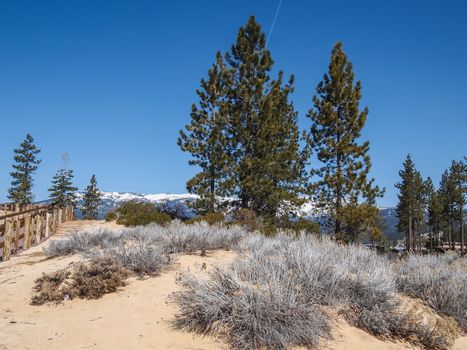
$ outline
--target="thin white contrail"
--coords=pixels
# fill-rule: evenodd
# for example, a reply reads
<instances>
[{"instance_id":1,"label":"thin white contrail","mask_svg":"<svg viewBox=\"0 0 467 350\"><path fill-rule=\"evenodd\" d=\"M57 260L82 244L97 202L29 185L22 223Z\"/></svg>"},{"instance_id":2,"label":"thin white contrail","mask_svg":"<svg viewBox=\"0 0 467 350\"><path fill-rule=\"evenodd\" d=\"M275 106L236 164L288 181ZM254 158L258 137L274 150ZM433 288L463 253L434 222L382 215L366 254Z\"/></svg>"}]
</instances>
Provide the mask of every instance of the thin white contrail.
<instances>
[{"instance_id":1,"label":"thin white contrail","mask_svg":"<svg viewBox=\"0 0 467 350\"><path fill-rule=\"evenodd\" d=\"M271 28L267 37L266 44L266 48L267 46L273 31L275 24L276 21L281 7L282 1L283 0L279 0L279 4L276 11L271 27Z\"/></svg>"}]
</instances>

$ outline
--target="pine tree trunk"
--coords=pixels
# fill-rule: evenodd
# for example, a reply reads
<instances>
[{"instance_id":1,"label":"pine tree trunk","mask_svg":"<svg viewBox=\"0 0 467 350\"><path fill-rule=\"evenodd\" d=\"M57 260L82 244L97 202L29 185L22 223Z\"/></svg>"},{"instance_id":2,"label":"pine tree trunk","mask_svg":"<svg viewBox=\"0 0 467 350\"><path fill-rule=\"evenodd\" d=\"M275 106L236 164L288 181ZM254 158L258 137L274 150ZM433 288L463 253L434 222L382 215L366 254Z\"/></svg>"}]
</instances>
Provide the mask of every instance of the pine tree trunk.
<instances>
[{"instance_id":1,"label":"pine tree trunk","mask_svg":"<svg viewBox=\"0 0 467 350\"><path fill-rule=\"evenodd\" d=\"M429 228L429 232L430 246L430 254L434 253L433 252L433 228L430 224Z\"/></svg>"},{"instance_id":2,"label":"pine tree trunk","mask_svg":"<svg viewBox=\"0 0 467 350\"><path fill-rule=\"evenodd\" d=\"M216 212L215 211L215 175L213 170L211 168L210 175L210 196L209 211L212 213Z\"/></svg>"},{"instance_id":3,"label":"pine tree trunk","mask_svg":"<svg viewBox=\"0 0 467 350\"><path fill-rule=\"evenodd\" d=\"M413 251L413 237L412 220L412 215L409 215L408 236L408 250L409 252Z\"/></svg>"},{"instance_id":4,"label":"pine tree trunk","mask_svg":"<svg viewBox=\"0 0 467 350\"><path fill-rule=\"evenodd\" d=\"M454 231L454 220L451 220L450 223L451 240L451 249L454 250L455 250L455 246Z\"/></svg>"},{"instance_id":5,"label":"pine tree trunk","mask_svg":"<svg viewBox=\"0 0 467 350\"><path fill-rule=\"evenodd\" d=\"M464 255L464 247L465 241L464 228L463 211L462 211L460 223L460 227L461 243L461 257L465 256Z\"/></svg>"}]
</instances>

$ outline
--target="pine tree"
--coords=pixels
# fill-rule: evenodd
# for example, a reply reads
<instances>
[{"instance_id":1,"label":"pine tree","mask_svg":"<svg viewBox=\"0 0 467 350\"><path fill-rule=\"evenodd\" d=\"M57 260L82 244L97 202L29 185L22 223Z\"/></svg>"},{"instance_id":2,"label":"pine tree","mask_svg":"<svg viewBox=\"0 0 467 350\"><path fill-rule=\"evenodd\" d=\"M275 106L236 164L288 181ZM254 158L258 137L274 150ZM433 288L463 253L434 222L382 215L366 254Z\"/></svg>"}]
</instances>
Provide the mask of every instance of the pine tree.
<instances>
[{"instance_id":1,"label":"pine tree","mask_svg":"<svg viewBox=\"0 0 467 350\"><path fill-rule=\"evenodd\" d=\"M97 181L95 175L91 175L90 184L86 187L85 192L83 199L83 204L81 210L84 219L93 220L97 219L99 211L98 210L101 203L101 194L97 186Z\"/></svg>"},{"instance_id":2,"label":"pine tree","mask_svg":"<svg viewBox=\"0 0 467 350\"><path fill-rule=\"evenodd\" d=\"M336 236L343 236L342 209L347 206L355 206L362 201L373 206L376 198L382 196L385 191L374 185L374 179L369 179L368 175L371 165L368 141L362 143L358 142L368 114L367 107L360 111L361 87L360 81L354 82L354 75L352 65L343 51L341 43L337 43L333 48L328 71L317 87L317 94L313 99L314 107L309 112L308 116L313 122L308 138L308 143L323 166L311 171L311 176L315 176L319 179L309 187L318 205L328 211L333 225ZM361 215L372 215L370 211L361 213Z\"/></svg>"},{"instance_id":3,"label":"pine tree","mask_svg":"<svg viewBox=\"0 0 467 350\"><path fill-rule=\"evenodd\" d=\"M271 56L265 45L265 36L254 17L250 17L245 27L240 28L236 43L225 57L233 83L228 90L229 116L230 114L232 155L234 160L234 170L237 192L242 207L251 209L261 216L274 220L279 212L285 213L303 201L298 197L302 189L305 157L299 147L300 133L297 124L297 114L288 96L293 92L293 75L287 84L283 84L283 75L281 71L277 79L271 80L270 73L273 63Z\"/></svg>"},{"instance_id":4,"label":"pine tree","mask_svg":"<svg viewBox=\"0 0 467 350\"><path fill-rule=\"evenodd\" d=\"M425 196L425 184L419 171L417 171L410 155L409 154L403 164L403 169L399 173L402 182L396 184L395 186L399 191L398 197L399 201L396 208L396 215L398 219L398 231L406 233L406 249L413 252L416 248L416 234L419 230L424 218Z\"/></svg>"},{"instance_id":5,"label":"pine tree","mask_svg":"<svg viewBox=\"0 0 467 350\"><path fill-rule=\"evenodd\" d=\"M230 195L234 186L230 172L232 160L228 151L227 118L227 111L225 99L228 75L221 55L218 51L215 63L208 72L208 80L201 80L201 89L197 90L199 101L198 105L192 104L191 123L185 126L185 130L181 130L178 144L182 150L191 154L193 158L188 164L198 166L202 170L187 182L187 191L200 195L200 200L195 204L200 213L215 212L218 208L217 197Z\"/></svg>"},{"instance_id":6,"label":"pine tree","mask_svg":"<svg viewBox=\"0 0 467 350\"><path fill-rule=\"evenodd\" d=\"M439 195L441 206L441 215L442 221L443 231L448 233L447 236L448 245L453 251L455 246L454 230L454 226L457 215L456 200L456 184L451 167L443 172L440 182L439 189Z\"/></svg>"},{"instance_id":7,"label":"pine tree","mask_svg":"<svg viewBox=\"0 0 467 350\"><path fill-rule=\"evenodd\" d=\"M15 164L13 164L14 171L9 174L14 179L11 183L12 187L8 191L9 193L8 198L15 203L24 204L29 204L33 201L34 197L32 192L33 182L32 176L38 168L38 165L42 162L36 157L41 150L36 148L33 137L29 134L27 134L25 140L20 144L20 148L14 150L14 158Z\"/></svg>"},{"instance_id":8,"label":"pine tree","mask_svg":"<svg viewBox=\"0 0 467 350\"><path fill-rule=\"evenodd\" d=\"M466 204L467 198L467 162L460 160L462 161L453 161L449 170L452 179L454 192L452 193L453 207L452 218L453 222L457 221L459 223L458 228L458 239L461 244L461 255L465 254L464 253L464 245L465 241L464 232L464 225L463 221L464 215L464 209Z\"/></svg>"},{"instance_id":9,"label":"pine tree","mask_svg":"<svg viewBox=\"0 0 467 350\"><path fill-rule=\"evenodd\" d=\"M430 252L434 251L433 250L433 242L438 246L439 244L439 236L441 225L441 205L438 192L435 189L431 178L429 176L425 183L426 200L427 210L427 223L429 227L430 239ZM433 234L435 234L436 240L433 239Z\"/></svg>"},{"instance_id":10,"label":"pine tree","mask_svg":"<svg viewBox=\"0 0 467 350\"><path fill-rule=\"evenodd\" d=\"M362 204L346 205L341 210L340 218L342 226L342 232L338 238L346 242L355 242L366 238L372 242L379 242L384 238L383 229L383 225L379 209L374 205L364 203Z\"/></svg>"},{"instance_id":11,"label":"pine tree","mask_svg":"<svg viewBox=\"0 0 467 350\"><path fill-rule=\"evenodd\" d=\"M52 204L60 207L71 206L76 206L76 195L77 187L74 187L72 180L74 176L73 174L73 170L69 169L59 169L52 179L52 186L49 188L50 198L52 200Z\"/></svg>"},{"instance_id":12,"label":"pine tree","mask_svg":"<svg viewBox=\"0 0 467 350\"><path fill-rule=\"evenodd\" d=\"M181 133L179 144L183 150L192 153L193 159L189 163L200 166L201 170L195 177L188 182L188 188L191 192L198 193L205 202L208 210L214 210L215 195L234 195L238 197L242 207L254 210L260 216L275 219L278 213L300 203L299 194L301 190L304 172L305 153L300 150L300 132L297 126L297 115L292 104L289 100L289 96L293 91L293 77L284 85L282 72L276 80L272 80L269 73L273 63L269 52L265 47L265 35L252 16L245 26L240 28L236 44L232 46L231 53L226 53L224 59L218 53L215 65L210 69L208 81L202 81L202 87L198 94L201 102L192 108L191 123Z\"/></svg>"}]
</instances>

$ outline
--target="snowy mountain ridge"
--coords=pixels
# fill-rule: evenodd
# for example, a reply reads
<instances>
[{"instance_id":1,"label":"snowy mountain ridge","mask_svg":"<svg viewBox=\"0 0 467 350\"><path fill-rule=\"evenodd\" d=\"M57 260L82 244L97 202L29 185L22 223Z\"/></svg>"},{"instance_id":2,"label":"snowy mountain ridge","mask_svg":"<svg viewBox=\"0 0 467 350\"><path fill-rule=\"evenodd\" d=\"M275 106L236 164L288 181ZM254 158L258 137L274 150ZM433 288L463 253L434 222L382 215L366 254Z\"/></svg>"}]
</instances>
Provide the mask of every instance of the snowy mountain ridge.
<instances>
[{"instance_id":1,"label":"snowy mountain ridge","mask_svg":"<svg viewBox=\"0 0 467 350\"><path fill-rule=\"evenodd\" d=\"M197 215L188 205L199 197L194 194L190 194L186 193L182 194L167 193L149 194L126 192L110 192L101 191L102 204L99 210L99 217L103 218L106 212L117 207L123 202L133 200L153 203L159 205L167 205L171 206L180 205L184 207L186 212L189 217L193 217ZM381 207L380 212L381 216L385 223L384 229L386 236L391 239L401 238L396 228L397 220L395 216L395 208L387 207ZM326 214L311 201L302 205L297 212L298 216L322 223L326 218ZM78 207L82 204L84 193L77 193ZM232 200L232 198L223 198L224 201ZM78 217L81 216L78 209L76 213Z\"/></svg>"}]
</instances>

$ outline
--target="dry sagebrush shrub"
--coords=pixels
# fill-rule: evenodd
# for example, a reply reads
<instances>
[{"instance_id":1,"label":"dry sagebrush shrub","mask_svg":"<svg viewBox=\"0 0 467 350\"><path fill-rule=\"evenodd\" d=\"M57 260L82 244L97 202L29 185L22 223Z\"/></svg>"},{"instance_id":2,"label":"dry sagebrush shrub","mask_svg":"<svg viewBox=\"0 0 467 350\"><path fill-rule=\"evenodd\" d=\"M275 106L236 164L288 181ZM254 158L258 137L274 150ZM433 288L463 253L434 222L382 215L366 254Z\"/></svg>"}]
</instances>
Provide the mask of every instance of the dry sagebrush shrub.
<instances>
[{"instance_id":1,"label":"dry sagebrush shrub","mask_svg":"<svg viewBox=\"0 0 467 350\"><path fill-rule=\"evenodd\" d=\"M90 299L95 299L99 298L105 294L114 292L126 284L125 281L129 274L123 267L112 259L107 257L94 258L88 263L78 263L73 265L71 269L65 269L49 274L45 274L40 278L36 280L34 290L36 293L32 298L31 304L36 305L41 305L45 303L59 303L67 299L81 298Z\"/></svg>"},{"instance_id":2,"label":"dry sagebrush shrub","mask_svg":"<svg viewBox=\"0 0 467 350\"><path fill-rule=\"evenodd\" d=\"M410 296L422 299L428 305L439 312L448 316L455 318L461 327L467 331L467 265L464 259L459 258L457 254L453 253L440 256L427 256L409 255L406 259L395 265L395 273L398 289L402 292Z\"/></svg>"},{"instance_id":3,"label":"dry sagebrush shrub","mask_svg":"<svg viewBox=\"0 0 467 350\"><path fill-rule=\"evenodd\" d=\"M174 221L165 226L151 225L123 230L119 234L104 232L76 234L47 248L51 256L80 252L90 256L106 256L119 265L139 275L156 274L170 264L174 255L181 253L203 253L209 250L234 249L241 255L235 263L216 268L209 273L207 281L186 273L180 280L183 290L172 295L180 310L173 324L179 329L223 337L234 349L282 349L294 346L314 347L322 337L328 337L330 320L322 308L333 308L342 312L352 324L382 338L401 338L430 349L447 347L451 343L450 323L438 320L436 325L427 325L412 316L409 311L401 309L397 296L398 290L422 299L433 308L456 319L461 325L465 320L465 264L452 257L411 257L395 266L387 258L359 245L340 245L325 238L321 239L305 234L291 236L280 232L273 237L252 233L239 226L213 226L203 222L186 225L179 221ZM63 301L63 292L58 288L59 295Z\"/></svg>"},{"instance_id":4,"label":"dry sagebrush shrub","mask_svg":"<svg viewBox=\"0 0 467 350\"><path fill-rule=\"evenodd\" d=\"M180 308L173 325L177 328L206 335L221 336L235 349L283 349L294 346L314 347L322 336L328 336L330 319L323 311L323 307L332 307L344 312L351 324L384 338L401 338L428 348L447 348L450 336L409 319L409 314L400 309L396 294L395 277L387 259L361 246L342 246L328 240L302 235L296 239L280 233L274 238L252 235L242 240L238 246L242 254L238 261L214 270L206 281L186 273L179 282L185 288L171 296Z\"/></svg>"},{"instance_id":5,"label":"dry sagebrush shrub","mask_svg":"<svg viewBox=\"0 0 467 350\"><path fill-rule=\"evenodd\" d=\"M36 279L35 282L34 290L36 294L32 296L31 305L41 305L45 303L55 303L63 301L66 297L67 293L67 286L65 282L71 273L69 270L64 269L58 271L47 274L43 274L40 278Z\"/></svg>"},{"instance_id":6,"label":"dry sagebrush shrub","mask_svg":"<svg viewBox=\"0 0 467 350\"><path fill-rule=\"evenodd\" d=\"M240 276L239 265L234 264L228 269L215 268L210 274L210 281L203 281L190 274L183 275L180 282L186 291L176 293L171 297L180 305L180 310L174 322L174 326L179 329L196 332L205 335L211 335L221 337L229 343L232 349L250 349L254 348L283 349L294 346L302 346L311 347L316 346L322 337L329 337L330 329L329 322L320 309L314 305L306 301L300 290L284 284L280 275L272 274L265 285L259 285Z\"/></svg>"},{"instance_id":7,"label":"dry sagebrush shrub","mask_svg":"<svg viewBox=\"0 0 467 350\"><path fill-rule=\"evenodd\" d=\"M101 229L102 230L87 232L83 231L77 232L73 232L70 236L65 239L55 240L51 241L43 250L48 257L71 255L78 253L88 254L93 252L91 251L96 248L101 249L113 244L114 244L122 239L122 233L117 233L109 230Z\"/></svg>"}]
</instances>

